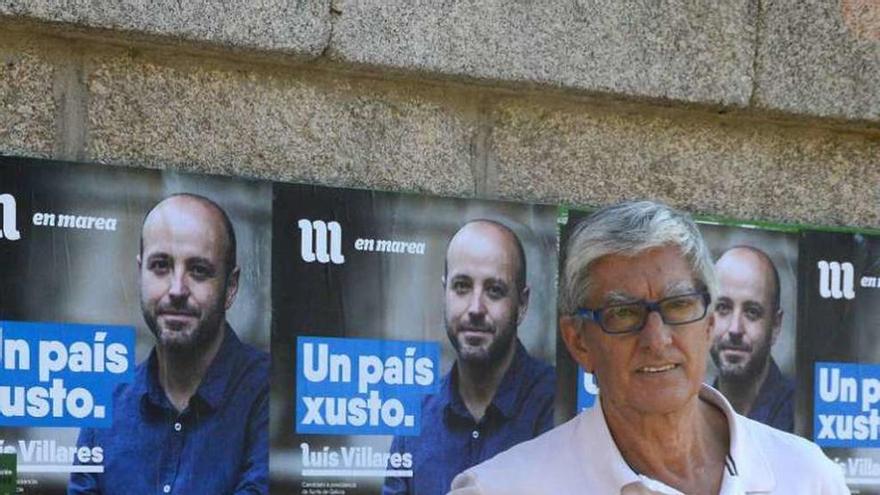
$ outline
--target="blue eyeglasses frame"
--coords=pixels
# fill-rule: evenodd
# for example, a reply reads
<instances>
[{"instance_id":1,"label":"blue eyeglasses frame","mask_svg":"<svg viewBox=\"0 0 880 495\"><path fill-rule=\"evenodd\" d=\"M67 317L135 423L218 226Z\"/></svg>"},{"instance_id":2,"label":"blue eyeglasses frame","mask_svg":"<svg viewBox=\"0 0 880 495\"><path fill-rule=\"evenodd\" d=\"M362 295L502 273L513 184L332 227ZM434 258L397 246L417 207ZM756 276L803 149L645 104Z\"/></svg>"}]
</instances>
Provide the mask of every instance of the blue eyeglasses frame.
<instances>
[{"instance_id":1,"label":"blue eyeglasses frame","mask_svg":"<svg viewBox=\"0 0 880 495\"><path fill-rule=\"evenodd\" d=\"M647 321L648 315L652 312L656 312L660 315L663 322L669 325L682 325L695 322L705 318L711 305L711 296L707 290L698 291L667 297L654 302L640 301L636 301L629 303L612 304L601 308L593 309L581 307L576 309L575 315L595 322L605 333L612 335L621 335L639 332L643 329ZM685 321L672 323L667 321L659 306L672 299L699 295L703 296L704 310L700 317ZM609 309L629 305L638 305L647 309L640 325L631 329L623 331L609 331L602 322L602 314Z\"/></svg>"}]
</instances>

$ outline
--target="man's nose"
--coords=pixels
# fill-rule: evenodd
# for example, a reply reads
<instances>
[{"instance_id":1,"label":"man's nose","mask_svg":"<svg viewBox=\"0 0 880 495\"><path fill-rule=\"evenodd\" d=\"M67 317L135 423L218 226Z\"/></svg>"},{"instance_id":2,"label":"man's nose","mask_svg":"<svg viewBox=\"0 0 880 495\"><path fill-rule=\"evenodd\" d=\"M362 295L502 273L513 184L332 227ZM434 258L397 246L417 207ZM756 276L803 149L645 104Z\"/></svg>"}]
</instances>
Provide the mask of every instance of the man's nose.
<instances>
[{"instance_id":1,"label":"man's nose","mask_svg":"<svg viewBox=\"0 0 880 495\"><path fill-rule=\"evenodd\" d=\"M175 270L171 277L171 284L169 288L169 296L176 299L184 299L189 296L190 293L184 270Z\"/></svg>"},{"instance_id":2,"label":"man's nose","mask_svg":"<svg viewBox=\"0 0 880 495\"><path fill-rule=\"evenodd\" d=\"M734 339L739 339L743 336L745 327L743 323L744 315L740 312L735 312L732 318L730 318L728 322L727 333Z\"/></svg>"},{"instance_id":3,"label":"man's nose","mask_svg":"<svg viewBox=\"0 0 880 495\"><path fill-rule=\"evenodd\" d=\"M480 319L484 317L486 313L486 307L483 300L483 294L481 290L474 290L470 295L468 303L468 314L471 319Z\"/></svg>"},{"instance_id":4,"label":"man's nose","mask_svg":"<svg viewBox=\"0 0 880 495\"><path fill-rule=\"evenodd\" d=\"M643 345L653 350L658 351L671 344L672 340L672 332L673 330L671 326L663 322L661 315L658 311L650 311L646 317L645 323L639 334L639 338Z\"/></svg>"}]
</instances>

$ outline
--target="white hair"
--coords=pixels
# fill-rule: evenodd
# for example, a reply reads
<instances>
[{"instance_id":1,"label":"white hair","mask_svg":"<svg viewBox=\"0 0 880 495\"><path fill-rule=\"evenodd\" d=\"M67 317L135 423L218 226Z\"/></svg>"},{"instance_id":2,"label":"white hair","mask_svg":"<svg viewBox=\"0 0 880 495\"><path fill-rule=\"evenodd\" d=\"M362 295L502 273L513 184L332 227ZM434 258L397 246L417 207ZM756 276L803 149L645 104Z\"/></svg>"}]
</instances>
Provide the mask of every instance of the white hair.
<instances>
[{"instance_id":1,"label":"white hair","mask_svg":"<svg viewBox=\"0 0 880 495\"><path fill-rule=\"evenodd\" d=\"M667 246L677 246L690 266L697 283L702 283L714 300L719 288L710 251L696 225L689 215L661 203L649 201L630 201L602 208L579 222L574 228L567 243L565 264L563 270L559 300L560 315L573 315L582 304L591 288L589 269L591 264L602 257L613 254L633 256L652 248Z\"/></svg>"}]
</instances>

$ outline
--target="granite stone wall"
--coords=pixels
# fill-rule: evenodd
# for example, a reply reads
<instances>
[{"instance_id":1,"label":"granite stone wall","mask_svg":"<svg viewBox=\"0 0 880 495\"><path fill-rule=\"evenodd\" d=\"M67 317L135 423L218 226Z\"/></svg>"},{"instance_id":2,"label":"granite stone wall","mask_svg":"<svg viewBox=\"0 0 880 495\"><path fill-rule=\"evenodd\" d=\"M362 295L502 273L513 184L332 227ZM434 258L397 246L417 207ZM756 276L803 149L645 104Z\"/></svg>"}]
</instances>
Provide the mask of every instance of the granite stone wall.
<instances>
[{"instance_id":1,"label":"granite stone wall","mask_svg":"<svg viewBox=\"0 0 880 495\"><path fill-rule=\"evenodd\" d=\"M599 204L636 196L661 199L694 212L746 219L880 228L880 3L863 0L733 0L702 7L682 0L621 2L609 0L409 0L260 0L253 2L119 0L107 3L71 0L5 0L0 3L0 153L105 163L109 165L160 167L289 181L550 203Z\"/></svg>"}]
</instances>

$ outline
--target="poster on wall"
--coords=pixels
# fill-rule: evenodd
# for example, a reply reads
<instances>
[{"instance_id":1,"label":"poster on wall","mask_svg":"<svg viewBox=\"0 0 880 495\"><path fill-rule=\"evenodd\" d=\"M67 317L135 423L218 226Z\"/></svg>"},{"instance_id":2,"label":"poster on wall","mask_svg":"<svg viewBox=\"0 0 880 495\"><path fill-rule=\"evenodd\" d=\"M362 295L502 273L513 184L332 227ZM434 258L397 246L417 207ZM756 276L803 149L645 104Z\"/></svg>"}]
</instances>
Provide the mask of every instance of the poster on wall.
<instances>
[{"instance_id":1,"label":"poster on wall","mask_svg":"<svg viewBox=\"0 0 880 495\"><path fill-rule=\"evenodd\" d=\"M807 232L801 233L800 290L800 323L798 332L797 359L800 372L798 387L809 392L801 395L798 405L798 416L803 419L804 435L819 445L829 457L840 465L853 492L863 494L880 494L880 237L856 233Z\"/></svg>"},{"instance_id":2,"label":"poster on wall","mask_svg":"<svg viewBox=\"0 0 880 495\"><path fill-rule=\"evenodd\" d=\"M0 450L4 471L13 474L2 482L23 494L99 493L220 493L268 485L269 348L271 277L271 184L175 173L0 157L0 392Z\"/></svg>"},{"instance_id":3,"label":"poster on wall","mask_svg":"<svg viewBox=\"0 0 880 495\"><path fill-rule=\"evenodd\" d=\"M276 184L274 196L271 465L272 492L307 494L445 494L455 474L513 445L542 433L553 425L556 282L557 248L554 207L293 185Z\"/></svg>"},{"instance_id":4,"label":"poster on wall","mask_svg":"<svg viewBox=\"0 0 880 495\"><path fill-rule=\"evenodd\" d=\"M795 343L797 324L797 297L798 237L796 233L756 227L746 224L721 224L705 221L697 223L712 255L720 288L711 306L715 321L707 367L706 382L719 389L738 412L755 420L788 432L795 432L794 402L795 398ZM560 340L557 358L561 381L567 381L567 390L578 390L569 396L561 393L559 409L573 414L595 405L600 392L594 376L575 365ZM565 247L573 229L589 212L562 209L560 216L561 261L566 257Z\"/></svg>"},{"instance_id":5,"label":"poster on wall","mask_svg":"<svg viewBox=\"0 0 880 495\"><path fill-rule=\"evenodd\" d=\"M790 433L796 433L794 406L797 394L795 379L798 371L795 360L795 345L798 320L797 309L798 235L794 232L755 227L747 224L716 224L697 222L710 249L718 282L718 292L711 307L715 319L706 382L721 391L737 412L757 421Z\"/></svg>"}]
</instances>

